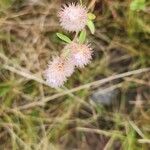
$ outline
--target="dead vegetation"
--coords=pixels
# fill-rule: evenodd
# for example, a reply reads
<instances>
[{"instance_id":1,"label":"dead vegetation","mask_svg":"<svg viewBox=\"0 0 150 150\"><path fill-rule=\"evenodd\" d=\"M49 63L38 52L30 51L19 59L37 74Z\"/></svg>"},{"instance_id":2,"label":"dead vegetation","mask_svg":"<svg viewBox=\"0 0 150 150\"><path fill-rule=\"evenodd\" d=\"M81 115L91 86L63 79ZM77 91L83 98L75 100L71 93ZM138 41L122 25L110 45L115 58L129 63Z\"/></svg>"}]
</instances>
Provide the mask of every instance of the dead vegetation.
<instances>
[{"instance_id":1,"label":"dead vegetation","mask_svg":"<svg viewBox=\"0 0 150 150\"><path fill-rule=\"evenodd\" d=\"M150 2L146 1L144 10L134 11L130 9L131 1L125 1L98 0L84 1L97 16L95 21L96 27L96 35L90 35L89 41L92 41L94 49L94 54L92 63L82 70L78 70L61 89L53 89L47 86L43 78L43 72L47 66L47 62L55 55L59 53L64 44L54 35L58 31L63 31L58 24L57 12L61 4L67 1L53 0L16 0L12 2L9 0L4 1L0 0L0 104L0 149L5 150L18 150L22 149L29 150L74 150L72 149L83 150L146 150L150 149L150 75L150 55L149 51L150 45L150 27L149 16ZM108 92L116 87L120 92L117 106L108 106L98 105L90 99L91 93L100 87L103 89L102 92Z\"/></svg>"}]
</instances>

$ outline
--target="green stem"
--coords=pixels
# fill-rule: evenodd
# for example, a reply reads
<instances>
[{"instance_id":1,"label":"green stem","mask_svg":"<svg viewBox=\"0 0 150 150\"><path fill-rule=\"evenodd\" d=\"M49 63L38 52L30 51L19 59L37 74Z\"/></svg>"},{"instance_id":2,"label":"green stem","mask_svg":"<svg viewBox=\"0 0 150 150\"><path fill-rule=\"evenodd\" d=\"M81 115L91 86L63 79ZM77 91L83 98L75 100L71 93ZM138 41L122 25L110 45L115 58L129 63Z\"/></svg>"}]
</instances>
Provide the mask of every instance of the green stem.
<instances>
[{"instance_id":1,"label":"green stem","mask_svg":"<svg viewBox=\"0 0 150 150\"><path fill-rule=\"evenodd\" d=\"M76 40L78 37L79 32L76 32L74 37L73 41L77 41Z\"/></svg>"},{"instance_id":2,"label":"green stem","mask_svg":"<svg viewBox=\"0 0 150 150\"><path fill-rule=\"evenodd\" d=\"M83 4L82 0L80 0L80 4L82 5Z\"/></svg>"}]
</instances>

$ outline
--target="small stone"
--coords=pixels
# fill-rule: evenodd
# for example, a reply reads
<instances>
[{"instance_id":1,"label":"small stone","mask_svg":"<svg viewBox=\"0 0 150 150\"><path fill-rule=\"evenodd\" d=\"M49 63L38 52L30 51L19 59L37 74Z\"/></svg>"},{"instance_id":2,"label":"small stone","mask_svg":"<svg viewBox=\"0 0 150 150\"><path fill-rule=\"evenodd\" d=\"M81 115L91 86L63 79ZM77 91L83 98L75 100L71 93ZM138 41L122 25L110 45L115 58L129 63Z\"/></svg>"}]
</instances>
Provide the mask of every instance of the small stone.
<instances>
[{"instance_id":1,"label":"small stone","mask_svg":"<svg viewBox=\"0 0 150 150\"><path fill-rule=\"evenodd\" d=\"M93 92L91 96L91 100L95 102L96 104L105 105L109 106L110 105L114 103L116 103L117 98L119 93L119 90L118 89L108 90L106 91L105 89L105 91L101 88L99 88L99 89Z\"/></svg>"}]
</instances>

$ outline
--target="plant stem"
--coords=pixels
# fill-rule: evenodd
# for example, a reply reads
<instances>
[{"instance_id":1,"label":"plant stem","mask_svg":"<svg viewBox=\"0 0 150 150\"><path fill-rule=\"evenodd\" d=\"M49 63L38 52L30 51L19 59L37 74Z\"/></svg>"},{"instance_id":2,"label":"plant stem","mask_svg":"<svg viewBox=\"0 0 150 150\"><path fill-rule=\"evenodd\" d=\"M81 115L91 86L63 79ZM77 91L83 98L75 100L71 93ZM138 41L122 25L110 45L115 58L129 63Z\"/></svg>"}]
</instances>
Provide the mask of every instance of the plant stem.
<instances>
[{"instance_id":1,"label":"plant stem","mask_svg":"<svg viewBox=\"0 0 150 150\"><path fill-rule=\"evenodd\" d=\"M95 5L96 1L97 0L91 0L91 1L88 6L88 9L90 9Z\"/></svg>"},{"instance_id":2,"label":"plant stem","mask_svg":"<svg viewBox=\"0 0 150 150\"><path fill-rule=\"evenodd\" d=\"M80 4L82 5L83 4L82 0L80 0Z\"/></svg>"},{"instance_id":3,"label":"plant stem","mask_svg":"<svg viewBox=\"0 0 150 150\"><path fill-rule=\"evenodd\" d=\"M74 37L73 40L73 41L77 41L76 40L78 36L79 32L76 32Z\"/></svg>"}]
</instances>

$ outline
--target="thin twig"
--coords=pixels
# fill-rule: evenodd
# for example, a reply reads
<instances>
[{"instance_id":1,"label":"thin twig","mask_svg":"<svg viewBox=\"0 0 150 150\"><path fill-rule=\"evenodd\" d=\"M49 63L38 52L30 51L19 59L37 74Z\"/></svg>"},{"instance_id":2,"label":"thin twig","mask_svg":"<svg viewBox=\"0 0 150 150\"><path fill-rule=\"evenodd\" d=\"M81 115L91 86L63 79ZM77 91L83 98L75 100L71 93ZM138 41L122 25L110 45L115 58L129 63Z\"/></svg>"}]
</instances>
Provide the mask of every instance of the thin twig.
<instances>
[{"instance_id":1,"label":"thin twig","mask_svg":"<svg viewBox=\"0 0 150 150\"><path fill-rule=\"evenodd\" d=\"M62 93L55 94L49 98L46 98L41 101L39 101L33 102L19 107L16 109L28 109L36 106L40 106L43 105L49 101L56 98L69 94L76 92L80 90L87 89L91 87L92 86L94 86L95 87L111 81L114 80L121 78L123 78L129 76L138 74L150 71L150 68L144 68L136 70L123 73L115 75L113 75L109 77L96 81L86 84L80 86L69 90L63 91L63 92L58 89L56 90ZM30 80L33 80L38 82L47 86L49 86L44 80L39 78L34 75L24 72L18 70L13 67L6 65L4 65L3 68L5 68L5 69L15 73L24 77Z\"/></svg>"},{"instance_id":2,"label":"thin twig","mask_svg":"<svg viewBox=\"0 0 150 150\"><path fill-rule=\"evenodd\" d=\"M44 85L49 86L47 82L42 79L38 77L34 74L32 74L28 72L28 73L23 70L24 71L20 70L19 70L16 68L5 64L4 66L3 64L3 68L5 68L5 69L17 74L24 77L25 78L29 80L33 80ZM88 106L87 102L86 102L80 98L79 98L76 96L72 95L72 93L68 93L64 94L62 93L66 93L62 90L64 89L58 88L54 88L60 93L53 95L55 96L51 96L52 99L54 99L61 96L61 94L66 95L68 95L74 98L81 103L83 103L87 106ZM44 100L36 102L38 103L37 105L41 106L45 105L46 101L45 103L45 99L47 101L46 97ZM32 103L30 107L31 109L32 105Z\"/></svg>"}]
</instances>

